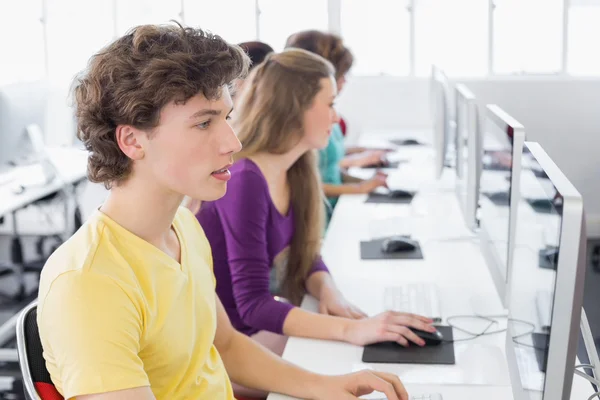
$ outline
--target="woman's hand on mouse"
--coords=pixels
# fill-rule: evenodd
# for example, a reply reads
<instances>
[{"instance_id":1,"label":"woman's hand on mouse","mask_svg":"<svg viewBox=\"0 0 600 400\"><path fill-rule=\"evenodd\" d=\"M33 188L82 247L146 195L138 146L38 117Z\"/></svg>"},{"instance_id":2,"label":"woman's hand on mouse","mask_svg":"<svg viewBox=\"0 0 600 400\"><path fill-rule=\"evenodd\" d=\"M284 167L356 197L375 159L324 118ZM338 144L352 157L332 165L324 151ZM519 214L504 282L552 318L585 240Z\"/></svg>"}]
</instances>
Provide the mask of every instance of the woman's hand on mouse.
<instances>
[{"instance_id":1,"label":"woman's hand on mouse","mask_svg":"<svg viewBox=\"0 0 600 400\"><path fill-rule=\"evenodd\" d=\"M366 194L370 193L379 187L387 187L387 182L386 184L387 176L385 174L378 172L371 179L363 181L359 185L359 193Z\"/></svg>"},{"instance_id":2,"label":"woman's hand on mouse","mask_svg":"<svg viewBox=\"0 0 600 400\"><path fill-rule=\"evenodd\" d=\"M365 313L355 306L347 301L339 291L328 288L322 290L319 301L319 313L329 315L343 317L353 319L362 319L368 317Z\"/></svg>"},{"instance_id":3,"label":"woman's hand on mouse","mask_svg":"<svg viewBox=\"0 0 600 400\"><path fill-rule=\"evenodd\" d=\"M363 167L375 165L379 165L384 166L387 164L387 160L386 153L381 150L370 150L363 153L359 156L357 154L357 160L356 167Z\"/></svg>"},{"instance_id":4,"label":"woman's hand on mouse","mask_svg":"<svg viewBox=\"0 0 600 400\"><path fill-rule=\"evenodd\" d=\"M411 329L412 328L428 332L435 332L436 328L432 325L433 321L425 317L413 314L387 311L376 316L360 320L348 320L344 334L346 341L353 344L362 346L375 343L387 341L397 342L399 344L406 347L412 342L420 346L425 346L425 341L417 336Z\"/></svg>"}]
</instances>

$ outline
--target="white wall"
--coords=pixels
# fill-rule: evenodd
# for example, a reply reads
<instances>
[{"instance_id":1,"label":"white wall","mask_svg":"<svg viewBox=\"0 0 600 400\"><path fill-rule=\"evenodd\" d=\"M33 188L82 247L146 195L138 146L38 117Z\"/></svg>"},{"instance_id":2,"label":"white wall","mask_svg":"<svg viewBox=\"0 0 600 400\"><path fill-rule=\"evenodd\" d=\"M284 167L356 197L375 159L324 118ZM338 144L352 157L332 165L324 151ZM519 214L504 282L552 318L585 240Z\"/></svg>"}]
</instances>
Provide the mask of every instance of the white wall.
<instances>
[{"instance_id":1,"label":"white wall","mask_svg":"<svg viewBox=\"0 0 600 400\"><path fill-rule=\"evenodd\" d=\"M528 78L511 77L482 80L462 80L474 93L482 105L496 103L525 126L527 140L539 142L580 192L583 196L588 218L588 229L590 236L600 237L600 79L573 79L552 77ZM370 78L353 77L338 100L338 108L348 122L351 133L380 130L413 128L417 129L431 127L429 116L429 80L384 77Z\"/></svg>"}]
</instances>

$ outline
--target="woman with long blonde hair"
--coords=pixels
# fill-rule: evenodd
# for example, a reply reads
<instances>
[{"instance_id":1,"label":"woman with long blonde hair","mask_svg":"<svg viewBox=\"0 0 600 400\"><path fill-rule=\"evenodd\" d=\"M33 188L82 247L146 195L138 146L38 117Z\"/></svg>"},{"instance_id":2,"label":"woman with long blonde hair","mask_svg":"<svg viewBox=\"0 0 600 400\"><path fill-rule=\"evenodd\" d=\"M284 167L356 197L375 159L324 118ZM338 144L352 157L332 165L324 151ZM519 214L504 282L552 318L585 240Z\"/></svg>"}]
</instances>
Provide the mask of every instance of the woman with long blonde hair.
<instances>
[{"instance_id":1,"label":"woman with long blonde hair","mask_svg":"<svg viewBox=\"0 0 600 400\"><path fill-rule=\"evenodd\" d=\"M404 346L410 341L420 345L425 345L408 327L435 332L431 321L423 317L401 313L389 312L370 318L346 301L335 286L320 255L320 246L324 216L323 197L315 151L327 146L333 124L339 120L333 105L337 91L333 66L320 56L301 49L292 49L269 55L264 62L253 70L242 93L233 126L244 148L235 158L226 195L217 201L203 203L197 216L211 244L218 294L234 326L240 331L254 338L281 355L287 335L343 341L361 345L382 341L396 341ZM320 315L297 307L306 291L320 301ZM275 296L282 296L290 301L278 301Z\"/></svg>"}]
</instances>

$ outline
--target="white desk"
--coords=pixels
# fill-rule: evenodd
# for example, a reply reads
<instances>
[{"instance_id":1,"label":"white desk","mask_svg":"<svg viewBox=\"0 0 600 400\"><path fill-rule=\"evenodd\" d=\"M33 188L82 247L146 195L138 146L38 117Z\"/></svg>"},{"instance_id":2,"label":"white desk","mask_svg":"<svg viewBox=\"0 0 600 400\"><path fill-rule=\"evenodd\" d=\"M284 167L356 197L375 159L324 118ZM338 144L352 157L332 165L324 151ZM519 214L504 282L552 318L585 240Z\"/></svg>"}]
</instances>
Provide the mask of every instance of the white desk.
<instances>
[{"instance_id":1,"label":"white desk","mask_svg":"<svg viewBox=\"0 0 600 400\"><path fill-rule=\"evenodd\" d=\"M48 151L51 159L59 172L60 177L45 185L40 185L27 187L22 193L16 194L12 192L12 185L19 182L12 182L6 185L0 186L0 216L7 215L32 203L52 193L59 191L67 185L73 184L86 177L87 152L73 148L50 148Z\"/></svg>"},{"instance_id":2,"label":"white desk","mask_svg":"<svg viewBox=\"0 0 600 400\"><path fill-rule=\"evenodd\" d=\"M452 315L493 314L504 313L476 239L466 228L455 194L448 183L451 179L444 175L437 188L432 181L431 168L413 168L413 172L419 171L423 192L417 195L410 206L364 204L365 195L343 196L338 202L325 239L322 254L341 292L350 300L370 315L383 311L383 287L407 282L428 281L436 283L440 290L443 318ZM428 393L441 393L445 400L485 399L511 400L512 396L505 352L505 333L499 333L455 344L456 364L451 366L392 364L372 364L373 369L398 374L411 394ZM341 343L291 337L282 356L287 360L309 370L325 374L345 374L361 367L362 347ZM360 261L359 242L377 236L385 236L393 233L409 233L421 242L424 260L394 260ZM587 399L593 392L586 380L575 376L571 399ZM317 310L316 300L306 297L301 307L312 310ZM271 393L268 400L281 400L289 397ZM465 337L455 330L455 339ZM400 166L398 176L402 175Z\"/></svg>"}]
</instances>

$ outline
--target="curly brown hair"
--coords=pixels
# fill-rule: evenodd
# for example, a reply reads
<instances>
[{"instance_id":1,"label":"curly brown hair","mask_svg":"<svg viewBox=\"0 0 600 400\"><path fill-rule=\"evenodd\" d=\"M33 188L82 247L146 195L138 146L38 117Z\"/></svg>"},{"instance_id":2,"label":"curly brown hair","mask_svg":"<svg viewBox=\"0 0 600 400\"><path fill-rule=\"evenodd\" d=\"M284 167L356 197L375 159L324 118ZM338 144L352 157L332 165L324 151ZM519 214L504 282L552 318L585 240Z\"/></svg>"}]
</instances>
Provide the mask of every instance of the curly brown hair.
<instances>
[{"instance_id":1,"label":"curly brown hair","mask_svg":"<svg viewBox=\"0 0 600 400\"><path fill-rule=\"evenodd\" d=\"M298 48L306 50L319 55L331 62L335 68L336 72L335 77L339 78L347 74L351 68L354 61L354 58L350 50L345 46L341 37L333 34L314 30L306 30L290 35L286 42L286 48Z\"/></svg>"},{"instance_id":2,"label":"curly brown hair","mask_svg":"<svg viewBox=\"0 0 600 400\"><path fill-rule=\"evenodd\" d=\"M138 26L100 51L91 58L86 69L73 83L73 95L77 125L77 135L90 153L88 159L88 177L93 182L102 183L109 188L126 180L131 172L132 162L120 149L116 140L116 129L118 125L130 125L150 133L159 123L160 110L172 101L181 104L200 93L210 100L219 99L223 85L229 85L236 78L246 76L250 60L240 47L228 43L216 34L178 25L148 25Z\"/></svg>"}]
</instances>

